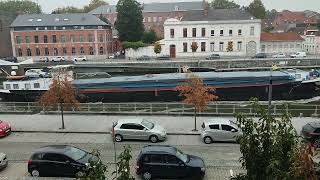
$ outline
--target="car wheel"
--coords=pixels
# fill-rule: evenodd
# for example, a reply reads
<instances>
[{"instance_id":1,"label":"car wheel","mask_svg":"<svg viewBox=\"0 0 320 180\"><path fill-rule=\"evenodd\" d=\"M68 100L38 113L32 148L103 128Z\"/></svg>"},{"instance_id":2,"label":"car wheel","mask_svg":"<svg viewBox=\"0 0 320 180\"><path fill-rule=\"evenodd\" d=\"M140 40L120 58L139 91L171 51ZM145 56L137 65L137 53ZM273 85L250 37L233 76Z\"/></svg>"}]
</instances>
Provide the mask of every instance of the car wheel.
<instances>
[{"instance_id":1,"label":"car wheel","mask_svg":"<svg viewBox=\"0 0 320 180\"><path fill-rule=\"evenodd\" d=\"M211 137L208 136L204 137L203 141L204 139L204 143L209 144L211 144L213 140L212 139Z\"/></svg>"},{"instance_id":2,"label":"car wheel","mask_svg":"<svg viewBox=\"0 0 320 180\"><path fill-rule=\"evenodd\" d=\"M120 142L123 141L123 137L119 134L116 134L115 136L115 140L116 142Z\"/></svg>"},{"instance_id":3,"label":"car wheel","mask_svg":"<svg viewBox=\"0 0 320 180\"><path fill-rule=\"evenodd\" d=\"M151 135L149 139L152 143L154 143L158 142L158 137L155 135Z\"/></svg>"},{"instance_id":4,"label":"car wheel","mask_svg":"<svg viewBox=\"0 0 320 180\"><path fill-rule=\"evenodd\" d=\"M147 172L144 172L143 176L142 176L144 180L151 180L152 178L152 177L151 173Z\"/></svg>"},{"instance_id":5,"label":"car wheel","mask_svg":"<svg viewBox=\"0 0 320 180\"><path fill-rule=\"evenodd\" d=\"M40 176L40 172L36 169L33 169L31 172L31 176L35 177L39 177Z\"/></svg>"}]
</instances>

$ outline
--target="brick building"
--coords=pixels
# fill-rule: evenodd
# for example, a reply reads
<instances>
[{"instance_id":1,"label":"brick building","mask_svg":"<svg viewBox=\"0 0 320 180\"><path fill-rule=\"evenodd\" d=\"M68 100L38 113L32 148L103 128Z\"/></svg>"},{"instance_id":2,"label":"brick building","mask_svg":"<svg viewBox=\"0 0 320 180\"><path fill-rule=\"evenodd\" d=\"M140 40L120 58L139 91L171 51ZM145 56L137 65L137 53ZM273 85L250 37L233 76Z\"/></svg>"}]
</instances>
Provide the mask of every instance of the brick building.
<instances>
[{"instance_id":1,"label":"brick building","mask_svg":"<svg viewBox=\"0 0 320 180\"><path fill-rule=\"evenodd\" d=\"M162 3L154 3L142 4L143 12L143 17L144 17L143 21L146 30L154 29L157 34L158 38L163 38L164 34L164 30L163 25L166 19L172 18L181 19L188 10L203 10L203 1L195 1L193 2L184 2ZM116 5L105 5L91 11L90 13L97 16L103 15L105 17L113 24L115 23L117 18Z\"/></svg>"},{"instance_id":2,"label":"brick building","mask_svg":"<svg viewBox=\"0 0 320 180\"><path fill-rule=\"evenodd\" d=\"M112 36L111 25L104 22L95 16L90 14L34 14L30 15L21 15L17 17L11 25L11 39L13 56L17 56L20 61L31 57L36 60L47 56L50 59L56 56L64 56L65 58L70 60L78 56L85 56L89 59L105 59L112 48Z\"/></svg>"}]
</instances>

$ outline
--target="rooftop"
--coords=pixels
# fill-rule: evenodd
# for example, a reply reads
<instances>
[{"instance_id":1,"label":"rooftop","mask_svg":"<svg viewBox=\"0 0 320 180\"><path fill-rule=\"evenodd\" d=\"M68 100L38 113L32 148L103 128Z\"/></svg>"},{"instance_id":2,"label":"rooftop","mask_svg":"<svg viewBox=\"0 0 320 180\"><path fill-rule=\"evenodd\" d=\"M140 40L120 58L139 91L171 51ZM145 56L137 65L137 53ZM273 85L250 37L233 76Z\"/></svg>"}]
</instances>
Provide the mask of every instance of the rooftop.
<instances>
[{"instance_id":1,"label":"rooftop","mask_svg":"<svg viewBox=\"0 0 320 180\"><path fill-rule=\"evenodd\" d=\"M166 145L147 145L149 146L144 146L142 150L142 153L159 152L158 153L162 152L175 155L177 151L178 150L174 147Z\"/></svg>"},{"instance_id":2,"label":"rooftop","mask_svg":"<svg viewBox=\"0 0 320 180\"><path fill-rule=\"evenodd\" d=\"M235 20L252 20L256 19L255 17L248 12L244 10L235 8L236 9L210 9L209 8L207 17L206 14L205 16L203 10L194 10L188 11L182 19L182 21L216 21Z\"/></svg>"},{"instance_id":3,"label":"rooftop","mask_svg":"<svg viewBox=\"0 0 320 180\"><path fill-rule=\"evenodd\" d=\"M298 34L294 32L289 32L273 33L267 33L263 32L262 34L261 32L261 41L267 41L271 42L278 41L304 41L304 39Z\"/></svg>"},{"instance_id":4,"label":"rooftop","mask_svg":"<svg viewBox=\"0 0 320 180\"><path fill-rule=\"evenodd\" d=\"M178 11L197 10L201 10L202 8L202 1L192 1L190 2L182 2L162 3L152 3L142 4L143 8L143 12L165 12ZM95 9L90 12L92 14L106 14L115 13L116 11L116 5L104 5Z\"/></svg>"},{"instance_id":5,"label":"rooftop","mask_svg":"<svg viewBox=\"0 0 320 180\"><path fill-rule=\"evenodd\" d=\"M27 27L38 26L36 27L45 26L75 26L73 25L83 26L94 25L99 26L108 25L97 17L93 15L85 13L75 13L73 14L32 14L20 15L15 19L11 25L11 27Z\"/></svg>"}]
</instances>

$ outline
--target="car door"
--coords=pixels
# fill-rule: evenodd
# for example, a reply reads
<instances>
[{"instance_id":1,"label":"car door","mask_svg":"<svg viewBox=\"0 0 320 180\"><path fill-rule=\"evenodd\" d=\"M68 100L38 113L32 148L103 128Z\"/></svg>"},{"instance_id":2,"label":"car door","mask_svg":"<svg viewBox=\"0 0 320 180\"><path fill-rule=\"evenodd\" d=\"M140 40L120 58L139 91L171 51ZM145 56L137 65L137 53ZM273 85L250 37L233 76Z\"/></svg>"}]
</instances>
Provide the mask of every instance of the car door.
<instances>
[{"instance_id":1,"label":"car door","mask_svg":"<svg viewBox=\"0 0 320 180\"><path fill-rule=\"evenodd\" d=\"M118 133L122 135L124 139L136 139L137 137L135 135L135 128L134 124L130 123L125 123L121 125L120 128L120 133Z\"/></svg>"},{"instance_id":2,"label":"car door","mask_svg":"<svg viewBox=\"0 0 320 180\"><path fill-rule=\"evenodd\" d=\"M207 133L208 131L210 138L211 136L211 139L215 141L219 141L221 139L220 126L219 124L212 124L208 125L209 130L208 128Z\"/></svg>"},{"instance_id":3,"label":"car door","mask_svg":"<svg viewBox=\"0 0 320 180\"><path fill-rule=\"evenodd\" d=\"M223 137L223 141L234 141L236 140L236 136L238 131L237 129L229 125L223 124L221 124L222 131L221 132L223 136L222 139Z\"/></svg>"},{"instance_id":4,"label":"car door","mask_svg":"<svg viewBox=\"0 0 320 180\"><path fill-rule=\"evenodd\" d=\"M151 171L152 176L157 177L166 177L168 176L168 172L166 166L166 164L164 162L164 155L162 154L149 154L150 160L149 158L149 163L147 163L147 164L149 168L150 173Z\"/></svg>"},{"instance_id":5,"label":"car door","mask_svg":"<svg viewBox=\"0 0 320 180\"><path fill-rule=\"evenodd\" d=\"M137 139L143 140L147 140L149 139L149 135L150 131L147 128L140 124L134 124L135 128L135 135Z\"/></svg>"},{"instance_id":6,"label":"car door","mask_svg":"<svg viewBox=\"0 0 320 180\"><path fill-rule=\"evenodd\" d=\"M185 177L187 174L187 166L179 159L175 156L171 155L165 155L164 158L164 163L166 163L166 173L169 175L166 177L171 178L178 178Z\"/></svg>"},{"instance_id":7,"label":"car door","mask_svg":"<svg viewBox=\"0 0 320 180\"><path fill-rule=\"evenodd\" d=\"M40 172L46 174L44 175L53 176L61 176L63 172L60 172L59 166L58 165L56 161L55 154L53 153L46 153L43 155L43 159L40 166Z\"/></svg>"}]
</instances>

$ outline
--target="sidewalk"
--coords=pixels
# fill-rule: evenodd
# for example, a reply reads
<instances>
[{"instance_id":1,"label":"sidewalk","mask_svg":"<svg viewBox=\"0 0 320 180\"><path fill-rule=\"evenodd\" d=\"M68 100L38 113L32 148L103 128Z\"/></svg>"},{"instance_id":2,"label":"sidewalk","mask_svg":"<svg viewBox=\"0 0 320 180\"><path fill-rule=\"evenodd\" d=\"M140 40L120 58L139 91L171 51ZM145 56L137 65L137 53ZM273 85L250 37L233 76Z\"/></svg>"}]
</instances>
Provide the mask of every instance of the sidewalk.
<instances>
[{"instance_id":1,"label":"sidewalk","mask_svg":"<svg viewBox=\"0 0 320 180\"><path fill-rule=\"evenodd\" d=\"M13 131L22 132L42 132L85 133L109 133L113 123L120 119L140 118L144 118L148 120L159 124L164 127L169 135L199 135L200 132L195 132L191 130L194 129L194 116L152 116L120 115L111 115L65 115L64 117L66 130L60 130L61 124L61 115L57 114L49 115L33 114L35 115L5 114L0 114L0 119L6 121L10 123ZM300 132L302 126L307 123L313 121L319 121L319 118L293 118L292 121L294 127L296 128L297 132ZM201 129L201 125L203 120L211 118L209 117L197 117L197 130ZM226 118L232 120L236 119L233 117L211 117L214 118Z\"/></svg>"}]
</instances>

